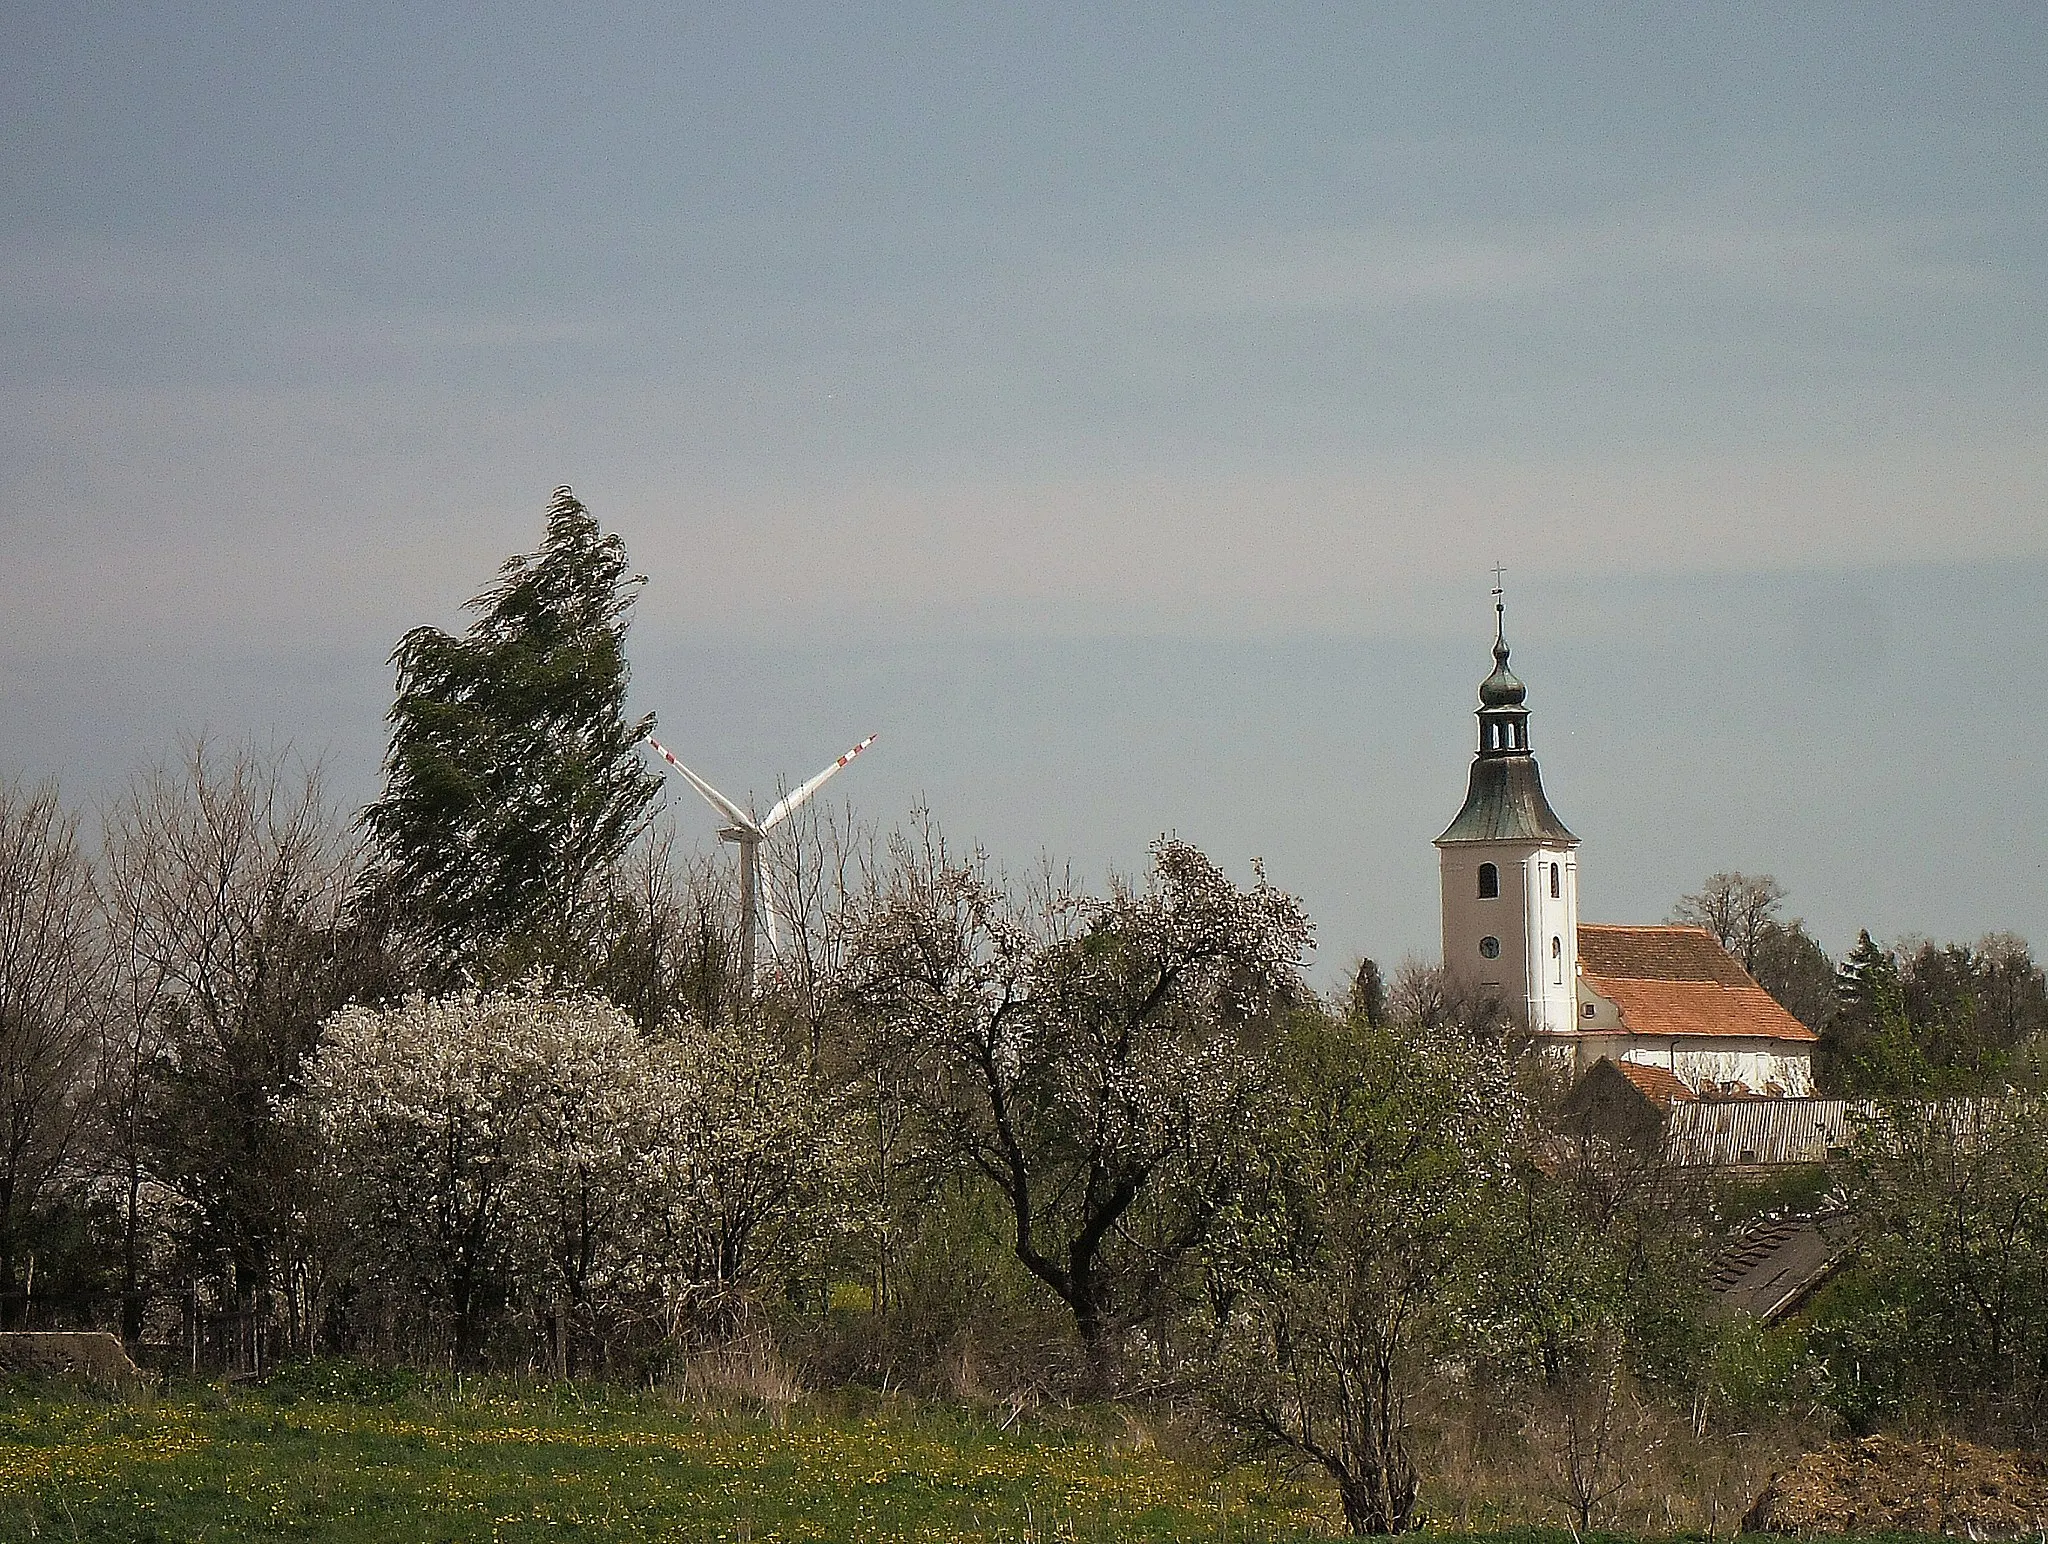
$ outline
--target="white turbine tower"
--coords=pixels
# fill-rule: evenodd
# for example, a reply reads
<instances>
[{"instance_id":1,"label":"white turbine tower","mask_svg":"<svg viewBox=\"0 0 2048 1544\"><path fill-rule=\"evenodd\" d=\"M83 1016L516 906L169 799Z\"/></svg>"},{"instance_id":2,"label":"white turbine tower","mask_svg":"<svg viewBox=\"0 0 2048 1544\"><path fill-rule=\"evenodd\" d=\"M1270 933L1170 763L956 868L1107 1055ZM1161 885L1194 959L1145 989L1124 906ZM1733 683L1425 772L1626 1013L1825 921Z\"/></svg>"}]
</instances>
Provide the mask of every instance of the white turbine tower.
<instances>
[{"instance_id":1,"label":"white turbine tower","mask_svg":"<svg viewBox=\"0 0 2048 1544\"><path fill-rule=\"evenodd\" d=\"M814 776L778 801L765 818L756 821L750 812L723 795L677 759L668 749L649 735L647 743L729 822L719 832L720 839L735 843L740 851L741 977L751 990L755 977L755 944L761 911L762 879L759 868L759 849L767 834L809 799L819 787L875 741L873 733ZM769 912L771 935L773 930L772 905Z\"/></svg>"}]
</instances>

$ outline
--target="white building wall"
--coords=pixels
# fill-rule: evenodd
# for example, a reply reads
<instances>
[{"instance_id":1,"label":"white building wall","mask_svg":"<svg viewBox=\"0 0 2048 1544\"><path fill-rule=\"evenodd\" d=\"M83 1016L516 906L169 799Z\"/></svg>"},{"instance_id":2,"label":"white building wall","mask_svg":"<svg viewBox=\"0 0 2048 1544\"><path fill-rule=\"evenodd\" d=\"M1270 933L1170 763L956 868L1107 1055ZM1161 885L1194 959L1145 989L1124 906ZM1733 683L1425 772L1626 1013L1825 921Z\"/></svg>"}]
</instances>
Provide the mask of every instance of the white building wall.
<instances>
[{"instance_id":1,"label":"white building wall","mask_svg":"<svg viewBox=\"0 0 2048 1544\"><path fill-rule=\"evenodd\" d=\"M1786 1097L1810 1097L1813 1091L1810 1045L1802 1042L1777 1041L1759 1037L1661 1037L1629 1035L1616 1026L1599 1025L1578 1036L1573 1059L1574 1071L1583 1074L1602 1058L1667 1069L1697 1091L1706 1081L1721 1084L1739 1082L1753 1092L1764 1093L1775 1083ZM1598 1004L1606 1002L1592 994Z\"/></svg>"},{"instance_id":2,"label":"white building wall","mask_svg":"<svg viewBox=\"0 0 2048 1544\"><path fill-rule=\"evenodd\" d=\"M1439 848L1444 958L1448 975L1461 989L1495 991L1538 1032L1569 1033L1576 1029L1577 997L1576 916L1576 861L1572 849L1523 843L1456 844ZM1479 871L1488 862L1499 871L1499 895L1493 899L1479 896ZM1499 954L1490 960L1481 950L1488 937L1499 942ZM1550 895L1549 872L1554 863L1559 870L1559 895Z\"/></svg>"},{"instance_id":3,"label":"white building wall","mask_svg":"<svg viewBox=\"0 0 2048 1544\"><path fill-rule=\"evenodd\" d=\"M1804 1044L1758 1040L1726 1046L1695 1042L1691 1047L1681 1044L1674 1056L1677 1074L1695 1088L1709 1081L1722 1085L1738 1081L1755 1094L1776 1091L1786 1097L1810 1097L1813 1093L1810 1052Z\"/></svg>"},{"instance_id":4,"label":"white building wall","mask_svg":"<svg viewBox=\"0 0 2048 1544\"><path fill-rule=\"evenodd\" d=\"M1439 849L1443 919L1443 955L1448 975L1460 988L1497 990L1508 1003L1520 1000L1525 990L1523 975L1527 953L1524 891L1526 876L1521 861L1527 850L1523 844L1488 844L1453 845ZM1482 900L1478 893L1479 870L1484 863L1496 864L1500 875L1499 897ZM1500 944L1499 956L1489 961L1480 950L1481 941L1491 936Z\"/></svg>"},{"instance_id":5,"label":"white building wall","mask_svg":"<svg viewBox=\"0 0 2048 1544\"><path fill-rule=\"evenodd\" d=\"M1541 1033L1571 1033L1576 1031L1578 992L1576 943L1577 911L1575 854L1568 848L1538 847L1524 861L1524 893L1527 898L1525 995L1527 1024ZM1551 876L1554 869L1557 879L1556 894L1552 894Z\"/></svg>"}]
</instances>

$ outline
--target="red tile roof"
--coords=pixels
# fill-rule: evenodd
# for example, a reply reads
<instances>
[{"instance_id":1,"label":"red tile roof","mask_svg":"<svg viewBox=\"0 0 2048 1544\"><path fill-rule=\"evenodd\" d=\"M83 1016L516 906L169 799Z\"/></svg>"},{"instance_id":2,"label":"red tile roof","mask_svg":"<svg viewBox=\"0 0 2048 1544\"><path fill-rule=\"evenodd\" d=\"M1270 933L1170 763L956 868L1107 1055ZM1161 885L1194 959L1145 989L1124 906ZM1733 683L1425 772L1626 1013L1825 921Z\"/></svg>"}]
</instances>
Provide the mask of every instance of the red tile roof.
<instances>
[{"instance_id":1,"label":"red tile roof","mask_svg":"<svg viewBox=\"0 0 2048 1544\"><path fill-rule=\"evenodd\" d=\"M1614 1064L1623 1077L1661 1109L1667 1109L1675 1103L1696 1101L1698 1097L1692 1088L1672 1072L1663 1068L1625 1061Z\"/></svg>"},{"instance_id":2,"label":"red tile roof","mask_svg":"<svg viewBox=\"0 0 2048 1544\"><path fill-rule=\"evenodd\" d=\"M1769 996L1705 929L1681 925L1631 926L1580 924L1577 935L1580 969L1589 986L1618 1005L1625 1029L1638 1035L1763 1038L1810 1042L1818 1036Z\"/></svg>"}]
</instances>

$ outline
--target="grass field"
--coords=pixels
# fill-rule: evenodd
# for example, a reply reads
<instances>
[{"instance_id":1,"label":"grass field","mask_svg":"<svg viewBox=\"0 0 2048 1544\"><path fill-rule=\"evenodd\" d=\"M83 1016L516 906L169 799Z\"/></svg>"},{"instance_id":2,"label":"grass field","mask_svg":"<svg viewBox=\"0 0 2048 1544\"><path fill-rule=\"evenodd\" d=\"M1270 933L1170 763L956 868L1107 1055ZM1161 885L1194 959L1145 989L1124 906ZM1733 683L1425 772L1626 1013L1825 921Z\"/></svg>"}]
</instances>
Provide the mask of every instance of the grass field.
<instances>
[{"instance_id":1,"label":"grass field","mask_svg":"<svg viewBox=\"0 0 2048 1544\"><path fill-rule=\"evenodd\" d=\"M1175 1459L1111 1419L999 1422L959 1410L893 1401L799 1405L779 1415L680 1408L655 1396L495 1381L436 1384L327 1367L259 1387L192 1386L126 1404L47 1391L0 1394L0 1538L10 1540L408 1541L868 1540L1281 1541L1325 1536L1329 1519L1316 1492Z\"/></svg>"}]
</instances>

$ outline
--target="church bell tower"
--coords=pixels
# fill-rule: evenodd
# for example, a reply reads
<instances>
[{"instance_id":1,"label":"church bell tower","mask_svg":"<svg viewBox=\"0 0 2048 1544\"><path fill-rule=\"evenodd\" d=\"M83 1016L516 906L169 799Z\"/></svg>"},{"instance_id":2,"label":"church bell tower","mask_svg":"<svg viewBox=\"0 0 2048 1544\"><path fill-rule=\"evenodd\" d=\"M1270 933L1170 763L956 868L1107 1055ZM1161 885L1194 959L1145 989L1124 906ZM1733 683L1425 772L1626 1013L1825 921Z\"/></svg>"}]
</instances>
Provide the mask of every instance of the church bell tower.
<instances>
[{"instance_id":1,"label":"church bell tower","mask_svg":"<svg viewBox=\"0 0 2048 1544\"><path fill-rule=\"evenodd\" d=\"M1577 952L1576 839L1548 806L1530 744L1526 686L1508 669L1509 649L1504 636L1504 606L1497 588L1494 670L1479 686L1478 744L1462 809L1435 843L1440 855L1444 962L1452 981L1468 992L1492 996L1537 1034L1573 1034L1577 1028Z\"/></svg>"}]
</instances>

